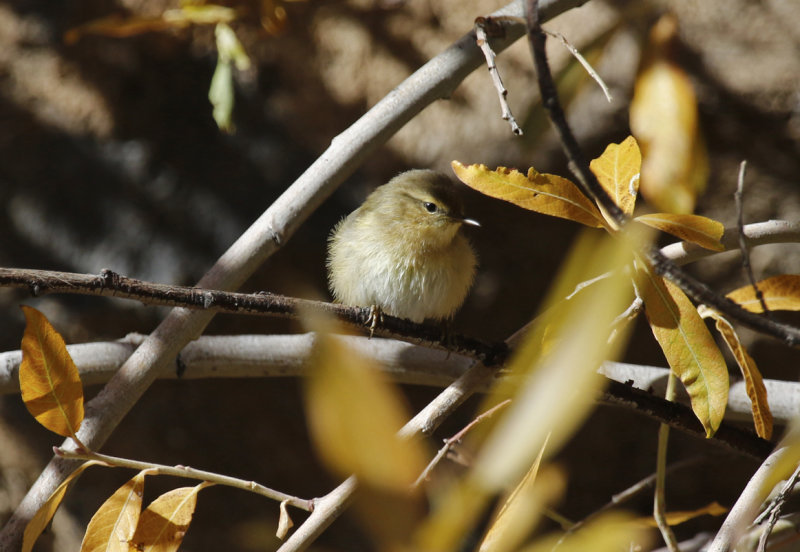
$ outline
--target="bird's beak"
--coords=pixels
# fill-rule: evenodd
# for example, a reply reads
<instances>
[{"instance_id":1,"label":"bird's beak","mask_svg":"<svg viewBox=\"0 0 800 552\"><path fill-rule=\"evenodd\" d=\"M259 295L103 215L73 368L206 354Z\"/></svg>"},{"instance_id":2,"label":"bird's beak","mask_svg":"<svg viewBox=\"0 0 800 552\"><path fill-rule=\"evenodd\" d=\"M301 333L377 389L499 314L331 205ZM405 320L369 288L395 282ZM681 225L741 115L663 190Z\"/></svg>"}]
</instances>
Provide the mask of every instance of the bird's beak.
<instances>
[{"instance_id":1,"label":"bird's beak","mask_svg":"<svg viewBox=\"0 0 800 552\"><path fill-rule=\"evenodd\" d=\"M461 219L461 221L464 224L477 227L481 227L481 224L477 221L473 219L467 218Z\"/></svg>"}]
</instances>

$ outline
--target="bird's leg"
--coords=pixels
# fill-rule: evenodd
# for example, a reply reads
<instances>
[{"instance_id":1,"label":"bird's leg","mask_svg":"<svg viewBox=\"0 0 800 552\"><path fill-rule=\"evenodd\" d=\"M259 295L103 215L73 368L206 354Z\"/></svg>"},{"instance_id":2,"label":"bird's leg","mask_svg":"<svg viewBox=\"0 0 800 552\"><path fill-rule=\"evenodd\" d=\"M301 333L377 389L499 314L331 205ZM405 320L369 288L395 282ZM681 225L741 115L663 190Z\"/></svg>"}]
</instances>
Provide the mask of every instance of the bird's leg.
<instances>
[{"instance_id":1,"label":"bird's leg","mask_svg":"<svg viewBox=\"0 0 800 552\"><path fill-rule=\"evenodd\" d=\"M370 334L370 340L373 336L376 328L383 323L383 313L378 305L374 304L370 306L370 314L367 320L367 325L369 326Z\"/></svg>"}]
</instances>

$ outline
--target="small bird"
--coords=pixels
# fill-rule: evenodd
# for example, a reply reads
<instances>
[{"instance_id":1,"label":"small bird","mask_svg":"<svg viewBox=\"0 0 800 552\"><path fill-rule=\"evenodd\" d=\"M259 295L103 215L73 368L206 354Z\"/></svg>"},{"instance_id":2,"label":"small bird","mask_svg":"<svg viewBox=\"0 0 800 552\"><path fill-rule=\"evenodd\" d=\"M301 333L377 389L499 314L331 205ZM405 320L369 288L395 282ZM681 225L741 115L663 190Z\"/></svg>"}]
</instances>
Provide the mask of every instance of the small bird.
<instances>
[{"instance_id":1,"label":"small bird","mask_svg":"<svg viewBox=\"0 0 800 552\"><path fill-rule=\"evenodd\" d=\"M329 286L336 301L344 304L377 308L380 312L414 321L449 319L463 303L472 284L477 261L473 250L466 238L459 231L463 224L481 226L474 220L465 218L452 181L444 174L430 170L411 170L400 174L371 193L363 204L335 226L330 235L327 262Z\"/></svg>"}]
</instances>

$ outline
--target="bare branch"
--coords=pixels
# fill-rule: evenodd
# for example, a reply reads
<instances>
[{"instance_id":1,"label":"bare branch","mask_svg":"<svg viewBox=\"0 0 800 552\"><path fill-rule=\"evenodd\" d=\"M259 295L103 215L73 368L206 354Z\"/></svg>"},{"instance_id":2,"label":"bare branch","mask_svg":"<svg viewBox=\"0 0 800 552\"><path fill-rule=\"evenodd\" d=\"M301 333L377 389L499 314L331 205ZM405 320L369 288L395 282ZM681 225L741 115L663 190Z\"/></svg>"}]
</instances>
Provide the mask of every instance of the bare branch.
<instances>
[{"instance_id":1,"label":"bare branch","mask_svg":"<svg viewBox=\"0 0 800 552\"><path fill-rule=\"evenodd\" d=\"M546 30L543 31L554 38L558 38L564 46L576 59L584 68L590 76L600 87L609 103L613 101L613 100L608 87L591 65L580 53L566 38L563 34Z\"/></svg>"},{"instance_id":2,"label":"bare branch","mask_svg":"<svg viewBox=\"0 0 800 552\"><path fill-rule=\"evenodd\" d=\"M487 27L497 25L492 18L488 18L478 17L475 22L475 30L477 43L484 55L492 81L498 93L499 100L501 107L501 115L503 119L509 122L513 134L520 136L524 133L516 121L510 108L507 101L507 96L508 92L503 83L496 65L495 60L496 56L489 43L487 33Z\"/></svg>"},{"instance_id":3,"label":"bare branch","mask_svg":"<svg viewBox=\"0 0 800 552\"><path fill-rule=\"evenodd\" d=\"M356 307L290 297L267 293L248 294L153 283L126 277L105 269L100 276L28 269L12 269L0 268L0 287L16 287L27 288L37 295L54 292L106 296L136 300L150 305L175 306L206 311L254 315L266 315L296 319L303 313L316 312L334 316L351 327L362 330L369 329L371 334L401 339L475 357L491 366L502 362L509 352L507 346L500 344L489 344L477 339L445 331L440 324L421 324L384 314L377 324L371 322L371 310L367 307Z\"/></svg>"}]
</instances>

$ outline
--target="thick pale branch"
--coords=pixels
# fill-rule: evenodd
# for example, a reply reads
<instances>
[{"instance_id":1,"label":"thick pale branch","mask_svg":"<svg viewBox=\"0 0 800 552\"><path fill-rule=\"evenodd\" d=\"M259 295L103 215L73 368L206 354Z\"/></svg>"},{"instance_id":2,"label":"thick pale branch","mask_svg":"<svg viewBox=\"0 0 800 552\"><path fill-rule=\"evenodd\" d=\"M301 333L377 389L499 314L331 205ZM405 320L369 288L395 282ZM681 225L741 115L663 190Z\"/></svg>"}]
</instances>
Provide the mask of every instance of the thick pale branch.
<instances>
[{"instance_id":1,"label":"thick pale branch","mask_svg":"<svg viewBox=\"0 0 800 552\"><path fill-rule=\"evenodd\" d=\"M446 388L438 398L416 416L400 433L407 438L417 433L430 434L444 417L470 393L486 391L493 382L495 370L476 363L474 359L394 340L349 336L340 336L349 349L374 361L394 382ZM315 334L280 335L204 336L189 344L180 354L180 375L177 366L159 376L171 379L224 378L303 377L315 339ZM702 428L690 411L688 396L680 389L677 398L681 405L674 405L661 399L669 373L669 369L612 362L605 362L600 372L613 381L600 401L624 407L700 437L704 436ZM72 345L67 347L80 371L84 385L102 383L110 378L144 336L129 336L118 342ZM787 423L797 415L800 383L765 379L772 412L777 423ZM770 451L771 445L747 432L724 426L713 441L738 451L761 458ZM731 385L726 421L752 424L751 404L743 381ZM19 392L18 373L21 351L0 353L0 393Z\"/></svg>"}]
</instances>

